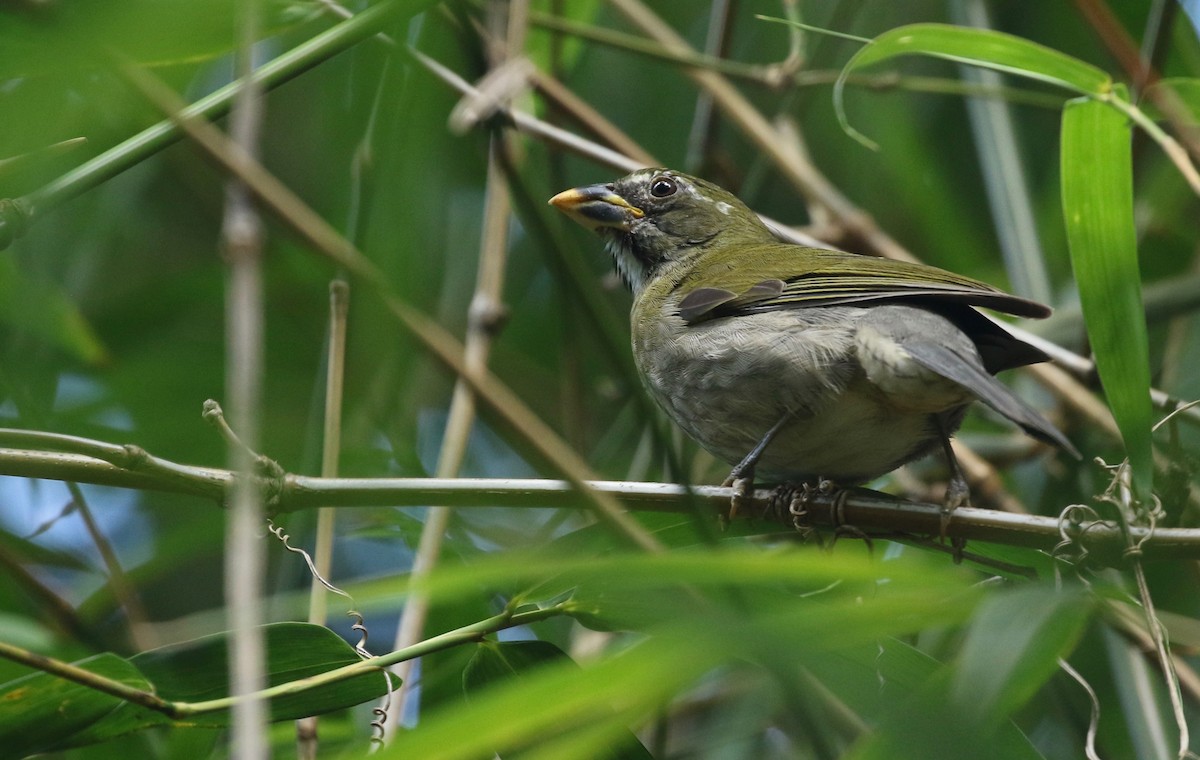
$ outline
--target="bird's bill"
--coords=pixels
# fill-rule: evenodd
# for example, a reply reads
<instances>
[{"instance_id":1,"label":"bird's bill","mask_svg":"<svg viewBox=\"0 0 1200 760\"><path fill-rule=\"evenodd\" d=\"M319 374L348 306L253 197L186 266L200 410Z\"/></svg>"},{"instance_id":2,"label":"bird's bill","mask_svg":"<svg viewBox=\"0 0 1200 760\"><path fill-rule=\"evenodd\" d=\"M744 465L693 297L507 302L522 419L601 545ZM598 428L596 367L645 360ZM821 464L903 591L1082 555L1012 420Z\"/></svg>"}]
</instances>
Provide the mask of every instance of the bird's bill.
<instances>
[{"instance_id":1,"label":"bird's bill","mask_svg":"<svg viewBox=\"0 0 1200 760\"><path fill-rule=\"evenodd\" d=\"M550 199L549 203L565 213L578 223L590 229L611 228L628 231L633 221L644 216L644 212L631 204L612 190L609 185L598 184L570 189L562 192Z\"/></svg>"}]
</instances>

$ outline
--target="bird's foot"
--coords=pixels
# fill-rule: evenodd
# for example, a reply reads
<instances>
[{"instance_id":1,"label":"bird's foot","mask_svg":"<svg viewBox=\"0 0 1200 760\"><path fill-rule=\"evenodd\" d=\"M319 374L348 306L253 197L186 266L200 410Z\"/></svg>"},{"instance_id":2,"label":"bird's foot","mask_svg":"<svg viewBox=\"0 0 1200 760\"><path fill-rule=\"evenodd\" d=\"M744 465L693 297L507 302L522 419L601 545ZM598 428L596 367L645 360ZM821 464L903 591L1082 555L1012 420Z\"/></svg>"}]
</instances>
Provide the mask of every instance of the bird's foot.
<instances>
[{"instance_id":1,"label":"bird's foot","mask_svg":"<svg viewBox=\"0 0 1200 760\"><path fill-rule=\"evenodd\" d=\"M722 487L731 487L733 492L730 499L730 507L728 513L721 518L724 524L731 522L750 502L750 497L754 489L754 471L752 467L744 469L740 466L734 468L729 475L722 483Z\"/></svg>"},{"instance_id":2,"label":"bird's foot","mask_svg":"<svg viewBox=\"0 0 1200 760\"><path fill-rule=\"evenodd\" d=\"M728 487L732 486L734 492L731 498L731 506L727 518L731 521L748 501L749 495L753 490L755 469L763 453L778 432L791 418L791 413L785 413L771 428L755 446L733 469L722 485Z\"/></svg>"},{"instance_id":3,"label":"bird's foot","mask_svg":"<svg viewBox=\"0 0 1200 760\"><path fill-rule=\"evenodd\" d=\"M842 516L845 501L850 492L828 479L818 478L814 481L781 484L773 490L763 517L790 524L804 538L815 535L819 541L820 535L815 530L809 518L814 499L819 496L831 498L829 523L834 526L834 539L843 534L865 539L869 538L861 530L846 524Z\"/></svg>"},{"instance_id":4,"label":"bird's foot","mask_svg":"<svg viewBox=\"0 0 1200 760\"><path fill-rule=\"evenodd\" d=\"M947 535L953 516L954 510L961 506L969 506L969 500L970 494L969 487L960 469L955 467L947 486L942 505L939 523L939 539L944 545L947 541ZM966 539L959 537L951 537L949 542L952 550L952 554L955 564L961 563L966 543Z\"/></svg>"}]
</instances>

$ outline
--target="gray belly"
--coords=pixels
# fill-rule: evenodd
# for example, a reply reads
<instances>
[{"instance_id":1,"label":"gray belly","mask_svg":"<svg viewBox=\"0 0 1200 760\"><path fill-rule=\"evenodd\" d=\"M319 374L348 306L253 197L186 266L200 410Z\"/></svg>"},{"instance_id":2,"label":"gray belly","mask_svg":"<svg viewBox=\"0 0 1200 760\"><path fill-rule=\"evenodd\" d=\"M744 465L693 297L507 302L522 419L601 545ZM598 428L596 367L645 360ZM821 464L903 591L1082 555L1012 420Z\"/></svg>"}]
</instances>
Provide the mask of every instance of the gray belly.
<instances>
[{"instance_id":1,"label":"gray belly","mask_svg":"<svg viewBox=\"0 0 1200 760\"><path fill-rule=\"evenodd\" d=\"M935 415L926 410L906 410L866 378L855 349L857 325L866 310L854 307L827 307L762 313L688 325L670 315L658 320L634 320L655 325L651 330L636 330L633 336L639 371L649 392L683 430L713 454L732 465L740 461L785 414L791 418L763 454L757 469L758 478L769 481L796 480L824 477L846 484L865 481L890 471L937 446L941 438ZM940 413L949 429L957 428L967 405L959 403Z\"/></svg>"}]
</instances>

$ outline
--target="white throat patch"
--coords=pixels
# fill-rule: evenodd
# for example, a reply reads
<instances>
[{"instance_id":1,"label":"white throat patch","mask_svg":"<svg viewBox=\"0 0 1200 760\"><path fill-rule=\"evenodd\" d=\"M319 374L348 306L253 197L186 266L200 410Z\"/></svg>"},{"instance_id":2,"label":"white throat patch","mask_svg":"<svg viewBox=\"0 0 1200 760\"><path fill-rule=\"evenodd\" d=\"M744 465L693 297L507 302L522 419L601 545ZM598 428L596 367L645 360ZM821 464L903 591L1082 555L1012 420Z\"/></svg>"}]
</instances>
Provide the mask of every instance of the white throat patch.
<instances>
[{"instance_id":1,"label":"white throat patch","mask_svg":"<svg viewBox=\"0 0 1200 760\"><path fill-rule=\"evenodd\" d=\"M618 234L608 235L605 244L606 249L612 257L619 275L624 282L632 291L635 295L639 294L646 284L646 266L634 254L630 248L626 245L624 236Z\"/></svg>"}]
</instances>

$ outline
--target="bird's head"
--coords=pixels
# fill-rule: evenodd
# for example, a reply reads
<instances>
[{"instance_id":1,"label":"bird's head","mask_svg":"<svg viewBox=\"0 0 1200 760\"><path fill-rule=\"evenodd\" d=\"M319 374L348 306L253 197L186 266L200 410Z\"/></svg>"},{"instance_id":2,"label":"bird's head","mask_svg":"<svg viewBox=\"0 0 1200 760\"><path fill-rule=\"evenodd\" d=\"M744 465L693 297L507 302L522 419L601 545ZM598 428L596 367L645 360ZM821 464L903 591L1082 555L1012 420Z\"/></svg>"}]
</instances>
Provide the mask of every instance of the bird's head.
<instances>
[{"instance_id":1,"label":"bird's head","mask_svg":"<svg viewBox=\"0 0 1200 760\"><path fill-rule=\"evenodd\" d=\"M669 265L688 261L722 246L738 242L760 242L774 239L771 233L752 211L734 195L707 181L667 169L653 168L636 171L614 182L573 188L553 197L549 202L580 224L605 236L619 274L636 295Z\"/></svg>"}]
</instances>

